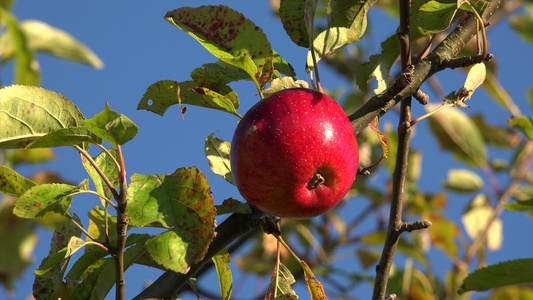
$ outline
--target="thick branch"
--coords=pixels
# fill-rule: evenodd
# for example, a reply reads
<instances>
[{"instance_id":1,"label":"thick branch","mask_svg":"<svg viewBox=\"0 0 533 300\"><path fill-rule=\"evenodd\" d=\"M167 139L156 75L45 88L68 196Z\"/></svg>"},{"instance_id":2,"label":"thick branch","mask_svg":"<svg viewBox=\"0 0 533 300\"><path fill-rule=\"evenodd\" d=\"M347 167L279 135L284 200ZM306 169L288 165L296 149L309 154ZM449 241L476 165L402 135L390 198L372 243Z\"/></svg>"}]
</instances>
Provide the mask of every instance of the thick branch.
<instances>
[{"instance_id":1,"label":"thick branch","mask_svg":"<svg viewBox=\"0 0 533 300\"><path fill-rule=\"evenodd\" d=\"M380 95L376 95L370 99L359 109L349 116L357 136L376 116L381 117L391 109L404 98L416 92L424 81L434 74L447 68L449 63L466 45L476 34L477 31L476 16L470 15L452 31L428 56L418 62L414 66L413 81L405 88L396 95L390 99L384 98ZM486 22L502 4L504 0L492 0L482 16Z\"/></svg>"},{"instance_id":2,"label":"thick branch","mask_svg":"<svg viewBox=\"0 0 533 300\"><path fill-rule=\"evenodd\" d=\"M409 96L402 100L400 111L400 119L398 129L398 141L396 163L393 178L393 186L389 222L386 238L381 257L379 263L376 267L376 277L372 299L375 300L380 300L384 299L388 280L395 253L403 225L402 218L403 203L405 196L405 184L406 180L411 129L410 123L411 119L411 97ZM410 0L399 0L400 24L398 31L398 35L400 47L400 54L402 70L406 70L411 65L410 34Z\"/></svg>"}]
</instances>

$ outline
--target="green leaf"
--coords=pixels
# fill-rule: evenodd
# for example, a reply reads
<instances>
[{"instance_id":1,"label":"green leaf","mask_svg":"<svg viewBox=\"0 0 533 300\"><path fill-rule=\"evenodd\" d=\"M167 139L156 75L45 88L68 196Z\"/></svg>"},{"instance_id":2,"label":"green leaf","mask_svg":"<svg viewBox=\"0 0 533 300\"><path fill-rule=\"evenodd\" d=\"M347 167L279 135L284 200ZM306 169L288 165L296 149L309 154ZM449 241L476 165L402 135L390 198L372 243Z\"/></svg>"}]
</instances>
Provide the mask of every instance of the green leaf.
<instances>
[{"instance_id":1,"label":"green leaf","mask_svg":"<svg viewBox=\"0 0 533 300\"><path fill-rule=\"evenodd\" d=\"M360 0L356 1L344 0L332 2L332 12L330 18L332 21L328 28L318 34L313 41L313 45L315 49L316 59L317 63L323 57L336 51L345 46L355 42L359 42L366 30L367 24L367 13L371 6L377 2L376 0ZM310 50L307 59L307 67L313 67L313 62Z\"/></svg>"},{"instance_id":2,"label":"green leaf","mask_svg":"<svg viewBox=\"0 0 533 300\"><path fill-rule=\"evenodd\" d=\"M507 126L499 126L487 123L487 122L482 115L475 115L470 118L476 125L479 129L482 134L485 141L490 145L498 147L516 147L520 144L521 139L520 135L515 131Z\"/></svg>"},{"instance_id":3,"label":"green leaf","mask_svg":"<svg viewBox=\"0 0 533 300\"><path fill-rule=\"evenodd\" d=\"M242 116L236 112L236 108L233 104L231 100L222 95L207 88L203 87L191 87L190 90L198 94L202 95L206 103L223 108L221 109L228 112L242 119Z\"/></svg>"},{"instance_id":4,"label":"green leaf","mask_svg":"<svg viewBox=\"0 0 533 300\"><path fill-rule=\"evenodd\" d=\"M292 288L292 286L296 281L294 277L290 271L284 264L280 262L279 265L279 270L275 269L271 277L271 280L268 287L266 292L265 299L275 299L276 300L287 299L291 300L298 299L298 297L295 292ZM274 298L274 294L276 297Z\"/></svg>"},{"instance_id":5,"label":"green leaf","mask_svg":"<svg viewBox=\"0 0 533 300\"><path fill-rule=\"evenodd\" d=\"M2 165L0 165L0 193L1 193L17 197L23 194L32 187L36 185L36 183L22 176L12 169Z\"/></svg>"},{"instance_id":6,"label":"green leaf","mask_svg":"<svg viewBox=\"0 0 533 300\"><path fill-rule=\"evenodd\" d=\"M109 142L114 146L122 145L134 138L138 131L137 125L127 117L110 109L107 102L104 110L88 120L83 120L82 122L87 128L87 129L100 138Z\"/></svg>"},{"instance_id":7,"label":"green leaf","mask_svg":"<svg viewBox=\"0 0 533 300\"><path fill-rule=\"evenodd\" d=\"M38 299L53 299L53 293L60 282L62 282L63 276L70 258L70 256L63 259L52 268L47 270L46 277L36 275L33 287L33 295ZM56 254L69 245L72 237L80 238L82 231L72 222L74 221L81 225L80 219L75 214L72 219L67 220L59 227L55 230L50 245L50 249L48 257L44 258L41 263L39 269L48 264L49 260L53 259Z\"/></svg>"},{"instance_id":8,"label":"green leaf","mask_svg":"<svg viewBox=\"0 0 533 300\"><path fill-rule=\"evenodd\" d=\"M502 107L511 112L513 112L517 109L511 97L504 87L502 86L494 69L492 68L487 68L487 72L485 80L483 84L484 89L491 98L498 104Z\"/></svg>"},{"instance_id":9,"label":"green leaf","mask_svg":"<svg viewBox=\"0 0 533 300\"><path fill-rule=\"evenodd\" d=\"M180 168L170 175L146 175L134 174L127 193L131 196L128 208L131 226L141 227L148 226L155 226L167 228L171 228L171 230L157 235L146 242L147 249L157 263L177 272L185 272L191 264L199 261L204 257L213 236L214 219L216 212L208 183L204 175L196 167L191 168Z\"/></svg>"},{"instance_id":10,"label":"green leaf","mask_svg":"<svg viewBox=\"0 0 533 300\"><path fill-rule=\"evenodd\" d=\"M74 295L74 299L104 300L115 284L115 262L113 258L107 258L105 259L100 259L95 265L91 266L94 270L89 274L72 294ZM126 270L141 256L147 251L143 244L137 244L126 249L124 255L124 270Z\"/></svg>"},{"instance_id":11,"label":"green leaf","mask_svg":"<svg viewBox=\"0 0 533 300\"><path fill-rule=\"evenodd\" d=\"M150 86L145 93L139 103L137 109L144 109L163 116L167 109L171 106L177 104L188 104L203 107L215 109L231 113L240 117L236 112L236 109L231 99L223 96L206 88L198 87L197 83L193 81L180 82L169 80L163 80L155 83Z\"/></svg>"},{"instance_id":12,"label":"green leaf","mask_svg":"<svg viewBox=\"0 0 533 300\"><path fill-rule=\"evenodd\" d=\"M21 23L21 29L26 37L28 48L33 52L39 51L63 59L79 63L86 64L98 69L103 68L103 63L94 52L91 51L88 47L66 32L43 22L36 20L26 20ZM3 47L4 54L1 60L6 61L11 59L16 51L13 41L9 36L4 35L0 40L0 43Z\"/></svg>"},{"instance_id":13,"label":"green leaf","mask_svg":"<svg viewBox=\"0 0 533 300\"><path fill-rule=\"evenodd\" d=\"M381 43L381 54L378 54L370 56L370 61L360 65L356 77L357 84L362 91L367 92L368 90L368 80L373 77L375 77L377 81L377 88L373 91L376 95L387 89L390 69L398 57L399 55L399 44L397 35L391 36Z\"/></svg>"},{"instance_id":14,"label":"green leaf","mask_svg":"<svg viewBox=\"0 0 533 300\"><path fill-rule=\"evenodd\" d=\"M13 212L16 215L23 218L33 218L41 216L50 211L64 215L68 215L68 210L72 201L72 196L80 191L80 187L67 184L40 184L32 187L17 199Z\"/></svg>"},{"instance_id":15,"label":"green leaf","mask_svg":"<svg viewBox=\"0 0 533 300\"><path fill-rule=\"evenodd\" d=\"M216 206L217 215L220 215L232 213L247 214L251 214L252 212L251 207L246 203L244 203L232 198L227 198L229 199L225 199L221 205L216 205L215 208Z\"/></svg>"},{"instance_id":16,"label":"green leaf","mask_svg":"<svg viewBox=\"0 0 533 300\"><path fill-rule=\"evenodd\" d=\"M529 200L516 201L509 203L502 203L502 204L507 210L512 211L533 211L533 199L529 199Z\"/></svg>"},{"instance_id":17,"label":"green leaf","mask_svg":"<svg viewBox=\"0 0 533 300\"><path fill-rule=\"evenodd\" d=\"M302 260L301 259L300 263L304 271L304 275L307 287L311 297L311 299L327 299L323 286L316 278L309 266Z\"/></svg>"},{"instance_id":18,"label":"green leaf","mask_svg":"<svg viewBox=\"0 0 533 300\"><path fill-rule=\"evenodd\" d=\"M164 18L177 27L186 32L197 40L210 52L222 61L246 71L259 88L269 82L273 71L273 52L266 36L260 28L240 13L224 5L216 6L203 6L195 8L185 7L169 11Z\"/></svg>"},{"instance_id":19,"label":"green leaf","mask_svg":"<svg viewBox=\"0 0 533 300\"><path fill-rule=\"evenodd\" d=\"M501 247L503 236L503 225L501 220L499 219L492 220L494 216L494 210L490 205L486 196L482 194L480 194L475 197L470 205L469 209L465 212L461 218L463 225L468 236L473 240L479 238L487 229L487 246L489 250L497 250Z\"/></svg>"},{"instance_id":20,"label":"green leaf","mask_svg":"<svg viewBox=\"0 0 533 300\"><path fill-rule=\"evenodd\" d=\"M432 226L428 229L432 243L435 247L441 250L451 258L456 258L459 250L456 239L460 232L458 227L455 223L448 219L435 213L433 213L424 218L432 221Z\"/></svg>"},{"instance_id":21,"label":"green leaf","mask_svg":"<svg viewBox=\"0 0 533 300\"><path fill-rule=\"evenodd\" d=\"M462 294L469 291L485 291L492 288L510 285L514 285L533 282L533 258L525 258L502 262L495 265L491 265L477 270L471 273L465 278L461 287L458 293Z\"/></svg>"},{"instance_id":22,"label":"green leaf","mask_svg":"<svg viewBox=\"0 0 533 300\"><path fill-rule=\"evenodd\" d=\"M278 11L281 22L287 34L293 42L297 45L305 48L309 48L309 37L307 32L306 25L304 19L305 1L297 0L282 0L280 2L279 11Z\"/></svg>"},{"instance_id":23,"label":"green leaf","mask_svg":"<svg viewBox=\"0 0 533 300\"><path fill-rule=\"evenodd\" d=\"M74 127L72 128L66 128L57 130L39 138L38 138L27 146L28 149L41 148L49 148L67 146L72 146L77 145L84 149L88 149L90 147L84 143L98 144L102 144L102 140L98 137L91 133L87 128L83 127Z\"/></svg>"},{"instance_id":24,"label":"green leaf","mask_svg":"<svg viewBox=\"0 0 533 300\"><path fill-rule=\"evenodd\" d=\"M205 153L209 162L209 166L214 173L223 177L227 181L232 184L235 185L231 172L230 157L231 144L229 142L213 137L217 132L210 134L206 139L205 144Z\"/></svg>"},{"instance_id":25,"label":"green leaf","mask_svg":"<svg viewBox=\"0 0 533 300\"><path fill-rule=\"evenodd\" d=\"M516 32L519 36L528 41L533 41L533 5L530 3L524 3L525 13L512 16L509 20L510 25Z\"/></svg>"},{"instance_id":26,"label":"green leaf","mask_svg":"<svg viewBox=\"0 0 533 300\"><path fill-rule=\"evenodd\" d=\"M71 101L59 94L42 88L18 85L14 85L0 89L0 149L17 148L23 148L36 139L54 131L65 128L78 127L82 126L81 121L85 119L79 110Z\"/></svg>"},{"instance_id":27,"label":"green leaf","mask_svg":"<svg viewBox=\"0 0 533 300\"><path fill-rule=\"evenodd\" d=\"M525 135L528 139L533 140L533 119L529 118L525 116L516 116L518 117L513 117L509 118L508 122L509 126L510 126L519 130Z\"/></svg>"},{"instance_id":28,"label":"green leaf","mask_svg":"<svg viewBox=\"0 0 533 300\"><path fill-rule=\"evenodd\" d=\"M18 149L14 150L13 156L11 158L11 162L13 167L17 166L17 165L22 163L37 164L46 162L55 159L56 157L52 149L47 148L35 149L25 149L21 148L23 149Z\"/></svg>"},{"instance_id":29,"label":"green leaf","mask_svg":"<svg viewBox=\"0 0 533 300\"><path fill-rule=\"evenodd\" d=\"M270 96L276 92L287 89L292 88L301 87L305 88L309 88L309 84L305 81L301 80L295 80L294 78L290 77L282 77L280 78L276 78L271 81L270 86L270 87L264 90L263 91L263 96L266 98L270 97Z\"/></svg>"},{"instance_id":30,"label":"green leaf","mask_svg":"<svg viewBox=\"0 0 533 300\"><path fill-rule=\"evenodd\" d=\"M422 27L426 32L433 33L441 32L445 30L465 12L473 12L472 7L463 1L451 0L443 0L439 1L431 0L421 6L418 11L418 18ZM484 1L469 1L481 16L484 10L489 5Z\"/></svg>"},{"instance_id":31,"label":"green leaf","mask_svg":"<svg viewBox=\"0 0 533 300\"><path fill-rule=\"evenodd\" d=\"M449 169L447 175L447 180L443 183L444 187L456 192L461 192L468 193L477 191L483 187L483 181L481 177L477 174L467 169Z\"/></svg>"},{"instance_id":32,"label":"green leaf","mask_svg":"<svg viewBox=\"0 0 533 300\"><path fill-rule=\"evenodd\" d=\"M436 1L432 0L421 6L419 10L418 17L422 26L424 30L430 33L436 33L441 32L447 29L451 24L457 12L457 3L443 3Z\"/></svg>"},{"instance_id":33,"label":"green leaf","mask_svg":"<svg viewBox=\"0 0 533 300\"><path fill-rule=\"evenodd\" d=\"M442 149L450 150L456 158L475 166L482 166L487 164L487 153L486 146L481 133L472 120L464 112L457 108L452 107L444 109L433 115L429 119L429 125L434 135L437 139ZM437 106L435 105L426 105L426 111L433 111Z\"/></svg>"},{"instance_id":34,"label":"green leaf","mask_svg":"<svg viewBox=\"0 0 533 300\"><path fill-rule=\"evenodd\" d=\"M13 283L17 281L34 259L34 250L38 242L39 237L35 232L33 225L26 220L14 216L12 212L15 199L4 197L0 202L0 236L3 240L0 244L0 265L2 269L2 275L0 278L0 282L7 290L14 289Z\"/></svg>"},{"instance_id":35,"label":"green leaf","mask_svg":"<svg viewBox=\"0 0 533 300\"><path fill-rule=\"evenodd\" d=\"M59 251L54 253L34 271L35 274L44 278L53 278L58 275L51 272L51 271L64 260L69 258L80 249L85 246L86 242L82 239L76 236L72 236L69 241L67 246Z\"/></svg>"},{"instance_id":36,"label":"green leaf","mask_svg":"<svg viewBox=\"0 0 533 300\"><path fill-rule=\"evenodd\" d=\"M17 19L11 13L0 7L0 18L4 21L7 26L7 29L0 40L2 49L6 46L6 42L9 41L13 50L15 59L14 70L14 83L32 86L36 86L40 84L40 78L39 69L34 57L34 52L30 49L27 37L21 27Z\"/></svg>"},{"instance_id":37,"label":"green leaf","mask_svg":"<svg viewBox=\"0 0 533 300\"><path fill-rule=\"evenodd\" d=\"M231 259L230 255L226 249L222 249L220 252L215 255L212 259L215 265L215 266L219 280L220 289L221 293L221 300L227 300L231 299L232 288L233 286L233 281L231 271L229 267L229 263Z\"/></svg>"},{"instance_id":38,"label":"green leaf","mask_svg":"<svg viewBox=\"0 0 533 300\"><path fill-rule=\"evenodd\" d=\"M107 150L111 155L104 151L100 152L97 156L93 158L98 168L100 169L113 185L115 189L119 187L120 181L120 177L119 171L115 162L119 162L118 151L114 148ZM113 195L111 191L100 175L96 170L90 163L85 156L81 155L82 164L93 181L97 192L103 195L109 199L113 199ZM102 205L107 205L105 201L102 201Z\"/></svg>"}]
</instances>

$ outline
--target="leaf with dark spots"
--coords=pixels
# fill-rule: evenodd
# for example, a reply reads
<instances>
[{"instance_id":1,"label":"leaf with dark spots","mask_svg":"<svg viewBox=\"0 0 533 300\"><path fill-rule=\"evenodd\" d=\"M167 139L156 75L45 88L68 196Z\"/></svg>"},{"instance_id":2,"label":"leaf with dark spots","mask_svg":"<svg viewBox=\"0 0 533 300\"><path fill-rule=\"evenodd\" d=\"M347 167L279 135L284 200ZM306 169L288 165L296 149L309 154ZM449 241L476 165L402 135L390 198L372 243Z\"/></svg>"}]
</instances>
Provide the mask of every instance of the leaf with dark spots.
<instances>
[{"instance_id":1,"label":"leaf with dark spots","mask_svg":"<svg viewBox=\"0 0 533 300\"><path fill-rule=\"evenodd\" d=\"M85 119L80 111L71 101L59 94L42 88L30 86L14 85L0 89L0 149L19 148L23 148L36 139L54 131L66 128L82 127L81 121Z\"/></svg>"},{"instance_id":2,"label":"leaf with dark spots","mask_svg":"<svg viewBox=\"0 0 533 300\"><path fill-rule=\"evenodd\" d=\"M232 101L233 91L229 92L227 96L211 90L205 87L201 87L194 81L179 82L170 80L163 80L155 83L150 86L145 93L139 103L137 109L144 109L158 114L163 115L170 106L178 104L187 104L220 110L239 116L236 112L236 108Z\"/></svg>"},{"instance_id":3,"label":"leaf with dark spots","mask_svg":"<svg viewBox=\"0 0 533 300\"><path fill-rule=\"evenodd\" d=\"M156 263L178 272L185 272L189 266L203 258L213 237L214 220L216 213L210 188L205 177L195 166L191 168L180 168L170 175L146 175L134 174L128 192L131 197L128 207L130 221L130 225L138 227L155 226L166 228L171 228L171 230L157 235L146 243L149 252Z\"/></svg>"},{"instance_id":4,"label":"leaf with dark spots","mask_svg":"<svg viewBox=\"0 0 533 300\"><path fill-rule=\"evenodd\" d=\"M45 274L47 276L42 276L36 275L33 287L33 295L38 299L52 299L52 295L57 285L62 282L63 277L67 264L70 259L70 256L64 258ZM56 254L69 245L70 238L79 238L81 235L81 231L71 220L67 220L55 230L50 245L50 249L48 257L44 258L41 263L39 269L48 263ZM80 219L75 214L72 219L74 221L81 225Z\"/></svg>"},{"instance_id":5,"label":"leaf with dark spots","mask_svg":"<svg viewBox=\"0 0 533 300\"><path fill-rule=\"evenodd\" d=\"M0 165L0 191L1 193L13 196L20 196L26 192L29 189L35 185L35 182L22 176L13 170L7 167Z\"/></svg>"},{"instance_id":6,"label":"leaf with dark spots","mask_svg":"<svg viewBox=\"0 0 533 300\"><path fill-rule=\"evenodd\" d=\"M223 61L246 71L258 86L263 86L270 80L273 70L273 52L270 44L264 32L251 21L238 12L224 5L216 6L203 6L195 8L183 7L167 13L165 19L177 27L186 32L197 40L212 54Z\"/></svg>"},{"instance_id":7,"label":"leaf with dark spots","mask_svg":"<svg viewBox=\"0 0 533 300\"><path fill-rule=\"evenodd\" d=\"M304 19L305 1L297 0L280 0L279 15L280 19L286 32L295 44L302 47L309 48L309 38Z\"/></svg>"},{"instance_id":8,"label":"leaf with dark spots","mask_svg":"<svg viewBox=\"0 0 533 300\"><path fill-rule=\"evenodd\" d=\"M24 218L33 218L42 216L48 212L55 212L64 215L68 214L68 210L71 204L73 195L80 191L79 187L67 184L40 184L32 187L17 199L13 213L18 216Z\"/></svg>"}]
</instances>

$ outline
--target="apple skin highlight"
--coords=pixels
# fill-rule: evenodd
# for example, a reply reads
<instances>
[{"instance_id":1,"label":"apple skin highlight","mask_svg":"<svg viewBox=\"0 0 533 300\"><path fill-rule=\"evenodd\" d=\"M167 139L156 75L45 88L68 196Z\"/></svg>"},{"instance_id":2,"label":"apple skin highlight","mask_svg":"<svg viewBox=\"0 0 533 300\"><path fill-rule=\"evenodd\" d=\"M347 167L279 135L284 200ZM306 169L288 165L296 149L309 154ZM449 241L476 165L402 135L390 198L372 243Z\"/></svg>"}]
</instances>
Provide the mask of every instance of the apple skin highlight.
<instances>
[{"instance_id":1,"label":"apple skin highlight","mask_svg":"<svg viewBox=\"0 0 533 300\"><path fill-rule=\"evenodd\" d=\"M231 167L234 181L240 193L249 204L267 213L284 218L310 218L323 214L337 205L347 193L355 179L358 167L358 147L353 128L342 108L333 100L324 94L314 90L302 88L293 88L278 92L259 102L248 111L238 125L233 136L231 154Z\"/></svg>"}]
</instances>

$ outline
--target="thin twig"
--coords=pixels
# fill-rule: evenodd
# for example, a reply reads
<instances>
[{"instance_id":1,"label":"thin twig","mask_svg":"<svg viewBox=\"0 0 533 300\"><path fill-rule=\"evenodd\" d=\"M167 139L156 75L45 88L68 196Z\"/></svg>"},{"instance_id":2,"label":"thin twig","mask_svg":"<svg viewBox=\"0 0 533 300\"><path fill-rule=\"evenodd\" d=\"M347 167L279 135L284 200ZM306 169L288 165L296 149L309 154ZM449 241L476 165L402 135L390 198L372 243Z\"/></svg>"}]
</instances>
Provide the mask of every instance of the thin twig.
<instances>
[{"instance_id":1,"label":"thin twig","mask_svg":"<svg viewBox=\"0 0 533 300\"><path fill-rule=\"evenodd\" d=\"M109 189L113 195L113 196L118 202L119 196L119 195L113 184L111 183L109 179L98 166L94 160L89 154L87 151L76 145L72 146L77 149L80 153L80 154L84 156L95 169Z\"/></svg>"}]
</instances>

